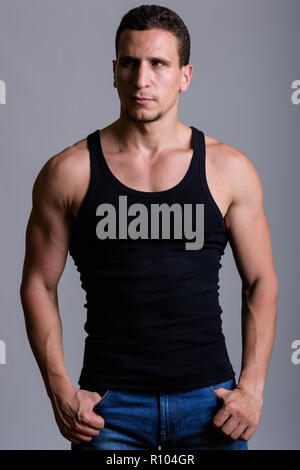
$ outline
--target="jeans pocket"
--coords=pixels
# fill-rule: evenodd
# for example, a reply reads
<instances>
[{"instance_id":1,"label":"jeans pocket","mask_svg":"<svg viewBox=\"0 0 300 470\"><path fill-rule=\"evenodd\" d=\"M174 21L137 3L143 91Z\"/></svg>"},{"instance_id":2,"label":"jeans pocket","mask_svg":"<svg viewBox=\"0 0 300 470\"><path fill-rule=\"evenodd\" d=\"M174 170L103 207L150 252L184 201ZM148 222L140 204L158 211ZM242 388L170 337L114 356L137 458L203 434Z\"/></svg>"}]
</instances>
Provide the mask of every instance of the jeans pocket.
<instances>
[{"instance_id":1,"label":"jeans pocket","mask_svg":"<svg viewBox=\"0 0 300 470\"><path fill-rule=\"evenodd\" d=\"M104 404L111 393L113 391L108 389L104 392L104 395L103 392L100 392L101 395L102 393L102 397L99 401L94 407L94 411L96 408L97 410L101 408Z\"/></svg>"},{"instance_id":2,"label":"jeans pocket","mask_svg":"<svg viewBox=\"0 0 300 470\"><path fill-rule=\"evenodd\" d=\"M215 389L220 388L224 388L229 390L233 390L235 387L235 382L234 378L233 378L226 381L213 385L209 386L208 389L213 399L218 403L222 401L219 397L215 391Z\"/></svg>"},{"instance_id":3,"label":"jeans pocket","mask_svg":"<svg viewBox=\"0 0 300 470\"><path fill-rule=\"evenodd\" d=\"M219 402L220 399L216 393L213 387L214 386L209 386L208 389L214 401Z\"/></svg>"}]
</instances>

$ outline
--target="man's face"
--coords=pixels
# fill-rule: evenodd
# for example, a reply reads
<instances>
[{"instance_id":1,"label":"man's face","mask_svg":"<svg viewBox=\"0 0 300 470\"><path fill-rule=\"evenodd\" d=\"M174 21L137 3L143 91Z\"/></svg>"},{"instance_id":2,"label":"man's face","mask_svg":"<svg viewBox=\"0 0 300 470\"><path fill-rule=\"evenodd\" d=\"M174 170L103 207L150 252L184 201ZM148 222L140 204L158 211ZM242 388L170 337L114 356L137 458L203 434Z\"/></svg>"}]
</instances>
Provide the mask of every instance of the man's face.
<instances>
[{"instance_id":1,"label":"man's face","mask_svg":"<svg viewBox=\"0 0 300 470\"><path fill-rule=\"evenodd\" d=\"M127 29L120 34L118 61L113 61L114 85L118 91L122 109L130 120L142 122L149 122L158 120L169 110L177 104L179 92L187 89L192 67L191 65L179 68L179 56L177 46L177 37L168 31L156 29L141 31ZM137 97L149 98L147 101L139 101ZM184 73L187 67L189 73Z\"/></svg>"}]
</instances>

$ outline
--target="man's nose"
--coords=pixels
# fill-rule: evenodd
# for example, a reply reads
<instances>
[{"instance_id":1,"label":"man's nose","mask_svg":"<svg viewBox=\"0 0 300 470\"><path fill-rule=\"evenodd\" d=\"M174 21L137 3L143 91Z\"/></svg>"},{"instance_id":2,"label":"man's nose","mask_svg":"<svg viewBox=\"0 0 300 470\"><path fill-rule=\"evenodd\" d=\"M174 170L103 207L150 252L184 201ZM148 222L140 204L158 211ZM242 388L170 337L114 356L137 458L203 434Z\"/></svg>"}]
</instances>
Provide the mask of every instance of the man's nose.
<instances>
[{"instance_id":1,"label":"man's nose","mask_svg":"<svg viewBox=\"0 0 300 470\"><path fill-rule=\"evenodd\" d=\"M141 62L141 63L136 66L135 75L135 81L138 88L142 88L148 85L149 85L150 78L151 74L151 70L149 69L149 65L146 63Z\"/></svg>"}]
</instances>

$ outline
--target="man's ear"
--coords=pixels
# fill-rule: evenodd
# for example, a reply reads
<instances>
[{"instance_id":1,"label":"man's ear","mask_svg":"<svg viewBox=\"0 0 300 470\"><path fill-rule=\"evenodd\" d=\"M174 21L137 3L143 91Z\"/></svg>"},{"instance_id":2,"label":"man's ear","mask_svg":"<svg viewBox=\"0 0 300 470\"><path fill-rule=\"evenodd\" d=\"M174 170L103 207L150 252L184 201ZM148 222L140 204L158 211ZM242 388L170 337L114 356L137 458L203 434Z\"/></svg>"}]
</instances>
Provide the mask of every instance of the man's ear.
<instances>
[{"instance_id":1,"label":"man's ear","mask_svg":"<svg viewBox=\"0 0 300 470\"><path fill-rule=\"evenodd\" d=\"M184 92L188 89L191 79L193 71L193 67L192 64L189 64L183 67L180 91L183 92Z\"/></svg>"}]
</instances>

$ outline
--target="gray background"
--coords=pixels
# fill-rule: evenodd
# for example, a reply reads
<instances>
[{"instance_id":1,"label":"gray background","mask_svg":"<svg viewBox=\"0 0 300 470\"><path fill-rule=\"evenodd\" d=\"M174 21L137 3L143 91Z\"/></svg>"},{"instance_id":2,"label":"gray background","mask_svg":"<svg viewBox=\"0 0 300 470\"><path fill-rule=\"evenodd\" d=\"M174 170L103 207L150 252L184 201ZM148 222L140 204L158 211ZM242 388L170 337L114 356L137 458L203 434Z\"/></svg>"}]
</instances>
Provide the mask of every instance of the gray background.
<instances>
[{"instance_id":1,"label":"gray background","mask_svg":"<svg viewBox=\"0 0 300 470\"><path fill-rule=\"evenodd\" d=\"M1 228L1 296L0 339L6 342L6 364L0 365L0 449L70 449L70 443L59 433L45 388L27 339L19 294L25 245L25 230L31 207L31 192L35 177L46 160L96 129L105 127L119 116L119 99L113 84L112 64L115 32L123 15L130 9L147 2L116 0L56 0L42 1L0 0L0 79L6 82L6 104L0 104L1 182L0 186ZM291 362L291 342L300 338L298 286L299 278L299 118L300 106L291 102L291 83L300 78L299 53L299 0L190 0L186 2L176 1L152 2L174 9L187 25L191 36L191 59L194 69L190 89L180 97L179 119L187 125L194 125L206 133L244 152L254 163L263 184L265 207L270 226L275 263L280 288L279 293L277 333L265 388L263 415L258 429L249 442L249 449L300 449L300 382L299 378L300 366ZM83 358L85 310L83 306L85 299L73 261L69 256L59 287L59 304L63 325L65 361L73 384L77 385ZM238 378L241 353L240 323L241 285L229 244L222 260L220 299L223 310L223 328L231 360Z\"/></svg>"}]
</instances>

